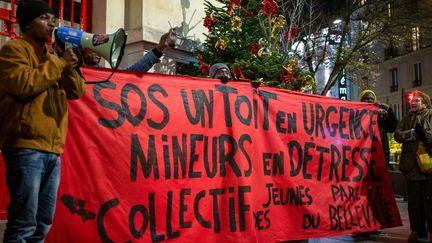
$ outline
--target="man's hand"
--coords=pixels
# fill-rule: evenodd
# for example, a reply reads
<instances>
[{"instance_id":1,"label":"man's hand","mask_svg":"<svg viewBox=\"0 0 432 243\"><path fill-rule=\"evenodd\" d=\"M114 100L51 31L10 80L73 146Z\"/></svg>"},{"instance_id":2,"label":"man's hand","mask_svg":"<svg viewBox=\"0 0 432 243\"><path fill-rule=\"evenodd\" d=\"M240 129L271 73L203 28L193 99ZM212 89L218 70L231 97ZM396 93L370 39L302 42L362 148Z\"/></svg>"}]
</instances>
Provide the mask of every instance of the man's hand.
<instances>
[{"instance_id":1,"label":"man's hand","mask_svg":"<svg viewBox=\"0 0 432 243\"><path fill-rule=\"evenodd\" d=\"M380 103L379 101L375 101L374 104L375 106L379 107L378 112L378 119L383 120L387 119L388 115L388 113L389 105L388 105L384 103Z\"/></svg>"},{"instance_id":2,"label":"man's hand","mask_svg":"<svg viewBox=\"0 0 432 243\"><path fill-rule=\"evenodd\" d=\"M161 36L158 44L156 47L157 50L161 53L163 53L163 50L168 47L172 47L171 48L175 46L176 34L176 30L177 29L173 28L166 33Z\"/></svg>"},{"instance_id":3,"label":"man's hand","mask_svg":"<svg viewBox=\"0 0 432 243\"><path fill-rule=\"evenodd\" d=\"M78 64L79 63L79 59L74 50L72 49L74 48L67 48L64 52L62 56L62 58L66 61L67 65L67 67L65 68L70 69L75 68Z\"/></svg>"},{"instance_id":4,"label":"man's hand","mask_svg":"<svg viewBox=\"0 0 432 243\"><path fill-rule=\"evenodd\" d=\"M385 104L386 103L381 103L378 101L374 102L374 104L380 108L385 110L386 112L389 108L389 105Z\"/></svg>"},{"instance_id":5,"label":"man's hand","mask_svg":"<svg viewBox=\"0 0 432 243\"><path fill-rule=\"evenodd\" d=\"M378 111L378 119L381 120L386 120L388 116L388 114L387 110L383 109L384 108L379 108Z\"/></svg>"}]
</instances>

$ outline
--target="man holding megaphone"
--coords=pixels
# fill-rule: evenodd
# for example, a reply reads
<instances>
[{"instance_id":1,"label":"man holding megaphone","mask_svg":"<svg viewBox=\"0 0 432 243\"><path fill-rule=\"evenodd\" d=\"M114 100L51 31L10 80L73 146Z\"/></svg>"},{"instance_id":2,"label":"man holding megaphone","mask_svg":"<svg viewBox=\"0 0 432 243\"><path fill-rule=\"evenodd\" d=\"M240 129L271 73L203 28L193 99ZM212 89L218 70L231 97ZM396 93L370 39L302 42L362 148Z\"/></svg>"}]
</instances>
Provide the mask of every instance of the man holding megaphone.
<instances>
[{"instance_id":1,"label":"man holding megaphone","mask_svg":"<svg viewBox=\"0 0 432 243\"><path fill-rule=\"evenodd\" d=\"M113 69L115 69L119 66L124 53L124 50L126 43L127 36L125 30L121 28L115 32L110 34L94 34L85 32L75 29L68 27L62 26L55 29L55 41L54 43L56 51L60 49L61 53L66 47L71 46L75 47L79 53L81 50L86 49L92 50L99 55L103 56L110 64Z\"/></svg>"},{"instance_id":2,"label":"man holding megaphone","mask_svg":"<svg viewBox=\"0 0 432 243\"><path fill-rule=\"evenodd\" d=\"M0 147L6 163L6 180L9 191L10 201L8 208L8 220L4 237L4 242L43 242L52 224L56 202L56 198L60 177L60 155L63 151L67 128L67 99L79 99L85 92L85 81L79 74L76 69L79 59L72 49L66 49L60 57L47 51L46 44L49 40L55 27L55 19L54 12L44 0L21 0L18 5L16 14L20 28L23 33L23 38L11 40L0 49L0 119Z\"/></svg>"}]
</instances>

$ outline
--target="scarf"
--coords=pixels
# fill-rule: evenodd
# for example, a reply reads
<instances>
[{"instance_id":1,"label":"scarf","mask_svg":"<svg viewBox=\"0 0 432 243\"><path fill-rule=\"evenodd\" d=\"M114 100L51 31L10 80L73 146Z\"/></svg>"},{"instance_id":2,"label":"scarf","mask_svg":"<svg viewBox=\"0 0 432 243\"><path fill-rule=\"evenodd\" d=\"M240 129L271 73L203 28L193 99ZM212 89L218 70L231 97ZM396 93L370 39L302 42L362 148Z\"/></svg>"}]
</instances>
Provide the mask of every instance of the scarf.
<instances>
[{"instance_id":1,"label":"scarf","mask_svg":"<svg viewBox=\"0 0 432 243\"><path fill-rule=\"evenodd\" d=\"M411 118L411 126L413 129L418 122L423 125L425 129L430 129L430 127L429 120L425 118L427 118L432 114L432 110L428 108L423 108L425 109L414 111L415 112L411 111L409 112L412 117Z\"/></svg>"}]
</instances>

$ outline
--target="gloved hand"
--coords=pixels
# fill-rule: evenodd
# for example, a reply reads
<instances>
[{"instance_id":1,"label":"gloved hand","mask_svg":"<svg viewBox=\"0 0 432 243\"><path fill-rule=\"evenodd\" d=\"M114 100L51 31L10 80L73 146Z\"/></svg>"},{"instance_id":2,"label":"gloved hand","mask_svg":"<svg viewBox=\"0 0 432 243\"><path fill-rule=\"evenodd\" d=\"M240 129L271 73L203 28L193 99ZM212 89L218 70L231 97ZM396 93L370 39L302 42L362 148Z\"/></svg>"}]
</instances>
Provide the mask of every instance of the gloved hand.
<instances>
[{"instance_id":1,"label":"gloved hand","mask_svg":"<svg viewBox=\"0 0 432 243\"><path fill-rule=\"evenodd\" d=\"M423 127L420 123L416 123L416 125L414 129L417 136L422 137L426 136L425 135L425 129Z\"/></svg>"},{"instance_id":2,"label":"gloved hand","mask_svg":"<svg viewBox=\"0 0 432 243\"><path fill-rule=\"evenodd\" d=\"M424 140L425 143L430 144L432 143L432 134L426 131L425 133ZM432 148L430 145L429 148L430 146L432 150Z\"/></svg>"},{"instance_id":3,"label":"gloved hand","mask_svg":"<svg viewBox=\"0 0 432 243\"><path fill-rule=\"evenodd\" d=\"M415 141L417 140L417 136L414 130L414 128L411 128L413 129L403 131L402 134L402 136L405 142L410 142Z\"/></svg>"}]
</instances>

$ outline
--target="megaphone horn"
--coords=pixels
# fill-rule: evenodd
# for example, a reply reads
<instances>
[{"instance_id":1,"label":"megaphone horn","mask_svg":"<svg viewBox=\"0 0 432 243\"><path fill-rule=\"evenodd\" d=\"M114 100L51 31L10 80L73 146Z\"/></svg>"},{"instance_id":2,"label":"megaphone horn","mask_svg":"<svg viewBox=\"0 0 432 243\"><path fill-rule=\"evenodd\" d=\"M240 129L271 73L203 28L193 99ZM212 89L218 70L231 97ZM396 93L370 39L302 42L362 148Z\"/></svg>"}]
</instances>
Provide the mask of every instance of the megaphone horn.
<instances>
[{"instance_id":1,"label":"megaphone horn","mask_svg":"<svg viewBox=\"0 0 432 243\"><path fill-rule=\"evenodd\" d=\"M56 39L63 45L70 44L79 48L79 49L88 48L95 52L109 62L113 69L117 69L120 63L123 56L126 43L127 36L125 31L121 28L116 31L116 32L108 34L96 34L85 32L75 29L67 27L62 26L57 28L55 32Z\"/></svg>"}]
</instances>

